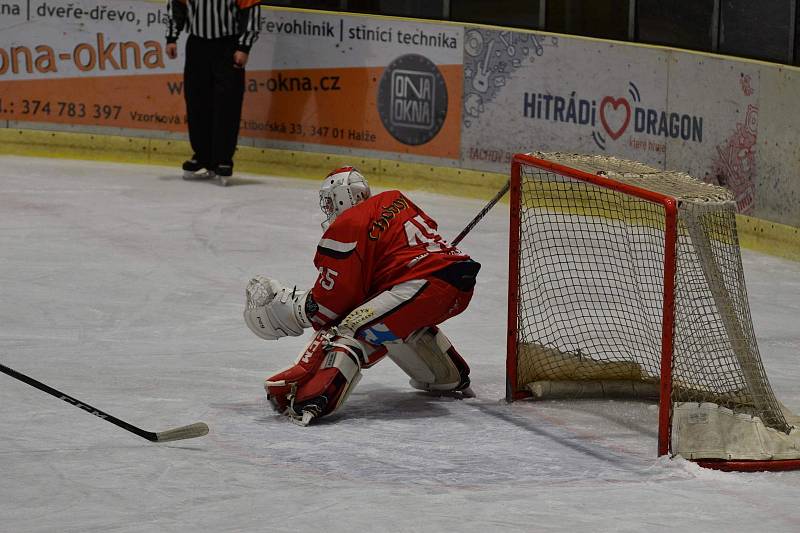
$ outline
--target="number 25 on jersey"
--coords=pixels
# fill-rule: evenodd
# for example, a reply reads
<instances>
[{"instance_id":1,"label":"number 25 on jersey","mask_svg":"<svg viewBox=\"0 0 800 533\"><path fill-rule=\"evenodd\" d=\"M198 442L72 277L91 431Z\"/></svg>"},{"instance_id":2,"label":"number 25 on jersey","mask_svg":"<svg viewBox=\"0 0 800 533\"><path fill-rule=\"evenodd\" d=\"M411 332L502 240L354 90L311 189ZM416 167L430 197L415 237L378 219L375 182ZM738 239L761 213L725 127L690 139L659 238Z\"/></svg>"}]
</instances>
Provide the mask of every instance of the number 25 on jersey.
<instances>
[{"instance_id":1,"label":"number 25 on jersey","mask_svg":"<svg viewBox=\"0 0 800 533\"><path fill-rule=\"evenodd\" d=\"M329 291L333 289L335 284L335 279L339 274L338 272L328 267L323 266L319 268L320 277L319 275L319 285L324 289Z\"/></svg>"}]
</instances>

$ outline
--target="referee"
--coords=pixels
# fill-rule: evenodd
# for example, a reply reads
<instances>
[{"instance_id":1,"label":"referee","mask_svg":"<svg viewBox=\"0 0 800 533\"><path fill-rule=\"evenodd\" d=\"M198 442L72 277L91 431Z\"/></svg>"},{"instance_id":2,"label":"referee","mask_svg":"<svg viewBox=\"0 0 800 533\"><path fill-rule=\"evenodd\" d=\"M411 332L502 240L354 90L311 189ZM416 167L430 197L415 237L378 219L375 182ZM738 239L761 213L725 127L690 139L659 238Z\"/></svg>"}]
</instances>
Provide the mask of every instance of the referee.
<instances>
[{"instance_id":1,"label":"referee","mask_svg":"<svg viewBox=\"0 0 800 533\"><path fill-rule=\"evenodd\" d=\"M167 12L166 55L172 59L178 57L177 39L183 28L189 34L185 49L184 88L190 142L194 155L183 164L184 179L203 179L218 176L222 185L226 185L233 171L233 156L237 146L245 83L245 67L251 47L257 38L260 25L259 0L167 0Z\"/></svg>"}]
</instances>

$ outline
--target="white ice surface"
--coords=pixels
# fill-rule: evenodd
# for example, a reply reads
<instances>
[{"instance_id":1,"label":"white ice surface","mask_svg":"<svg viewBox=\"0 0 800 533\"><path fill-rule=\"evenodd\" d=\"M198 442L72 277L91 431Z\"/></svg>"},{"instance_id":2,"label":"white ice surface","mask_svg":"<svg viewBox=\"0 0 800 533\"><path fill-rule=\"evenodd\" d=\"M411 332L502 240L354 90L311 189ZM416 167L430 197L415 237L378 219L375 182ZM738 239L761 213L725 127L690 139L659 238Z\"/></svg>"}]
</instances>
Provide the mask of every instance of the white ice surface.
<instances>
[{"instance_id":1,"label":"white ice surface","mask_svg":"<svg viewBox=\"0 0 800 533\"><path fill-rule=\"evenodd\" d=\"M475 400L433 399L409 388L405 375L388 360L369 370L341 412L308 429L295 426L271 412L262 395L261 380L293 362L304 341L300 338L266 342L249 333L241 318L244 288L251 274L265 273L305 288L316 278L311 260L320 232L316 182L245 176L228 188L181 181L172 168L11 157L1 157L0 172L0 362L147 430L160 430L204 420L212 430L205 438L155 445L0 373L0 532L163 532L550 531L568 532L629 531L800 531L800 473L718 473L681 460L656 459L655 406L621 402L503 402L507 264L507 206L497 206L461 245L483 265L472 306L443 327L472 366ZM746 252L744 258L751 306L762 355L777 396L792 409L800 412L800 264ZM412 191L410 196L439 222L443 236L455 236L484 203Z\"/></svg>"}]
</instances>

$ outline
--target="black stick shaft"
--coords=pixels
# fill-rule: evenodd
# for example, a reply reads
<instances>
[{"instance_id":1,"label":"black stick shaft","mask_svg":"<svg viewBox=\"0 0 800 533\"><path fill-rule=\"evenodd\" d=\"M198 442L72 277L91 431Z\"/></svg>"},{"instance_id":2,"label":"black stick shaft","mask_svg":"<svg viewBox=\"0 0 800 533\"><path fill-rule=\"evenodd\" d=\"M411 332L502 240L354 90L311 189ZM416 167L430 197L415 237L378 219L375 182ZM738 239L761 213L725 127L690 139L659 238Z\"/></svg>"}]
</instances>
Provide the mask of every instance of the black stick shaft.
<instances>
[{"instance_id":1,"label":"black stick shaft","mask_svg":"<svg viewBox=\"0 0 800 533\"><path fill-rule=\"evenodd\" d=\"M490 201L473 219L459 234L456 238L451 241L451 245L455 246L461 241L488 212L506 193L510 187L510 181L507 181L506 183Z\"/></svg>"},{"instance_id":2,"label":"black stick shaft","mask_svg":"<svg viewBox=\"0 0 800 533\"><path fill-rule=\"evenodd\" d=\"M197 424L160 433L147 431L132 425L86 403L78 400L41 382L4 365L0 364L0 371L14 378L79 408L97 417L107 421L141 437L154 442L158 441L175 440L185 438L191 438L205 434L208 430L204 423Z\"/></svg>"}]
</instances>

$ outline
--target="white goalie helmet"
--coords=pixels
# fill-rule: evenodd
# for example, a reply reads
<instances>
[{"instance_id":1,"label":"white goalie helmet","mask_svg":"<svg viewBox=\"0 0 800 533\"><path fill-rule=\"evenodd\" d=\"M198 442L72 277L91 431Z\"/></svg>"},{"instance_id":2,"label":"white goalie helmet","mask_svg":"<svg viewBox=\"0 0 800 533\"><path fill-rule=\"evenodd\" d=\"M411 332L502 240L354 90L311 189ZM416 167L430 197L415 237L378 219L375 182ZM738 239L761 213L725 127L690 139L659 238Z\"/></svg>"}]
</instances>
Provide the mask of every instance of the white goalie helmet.
<instances>
[{"instance_id":1,"label":"white goalie helmet","mask_svg":"<svg viewBox=\"0 0 800 533\"><path fill-rule=\"evenodd\" d=\"M347 166L333 171L324 179L320 189L320 208L327 218L322 224L323 228L327 228L339 214L369 198L372 194L366 179L355 167Z\"/></svg>"}]
</instances>

